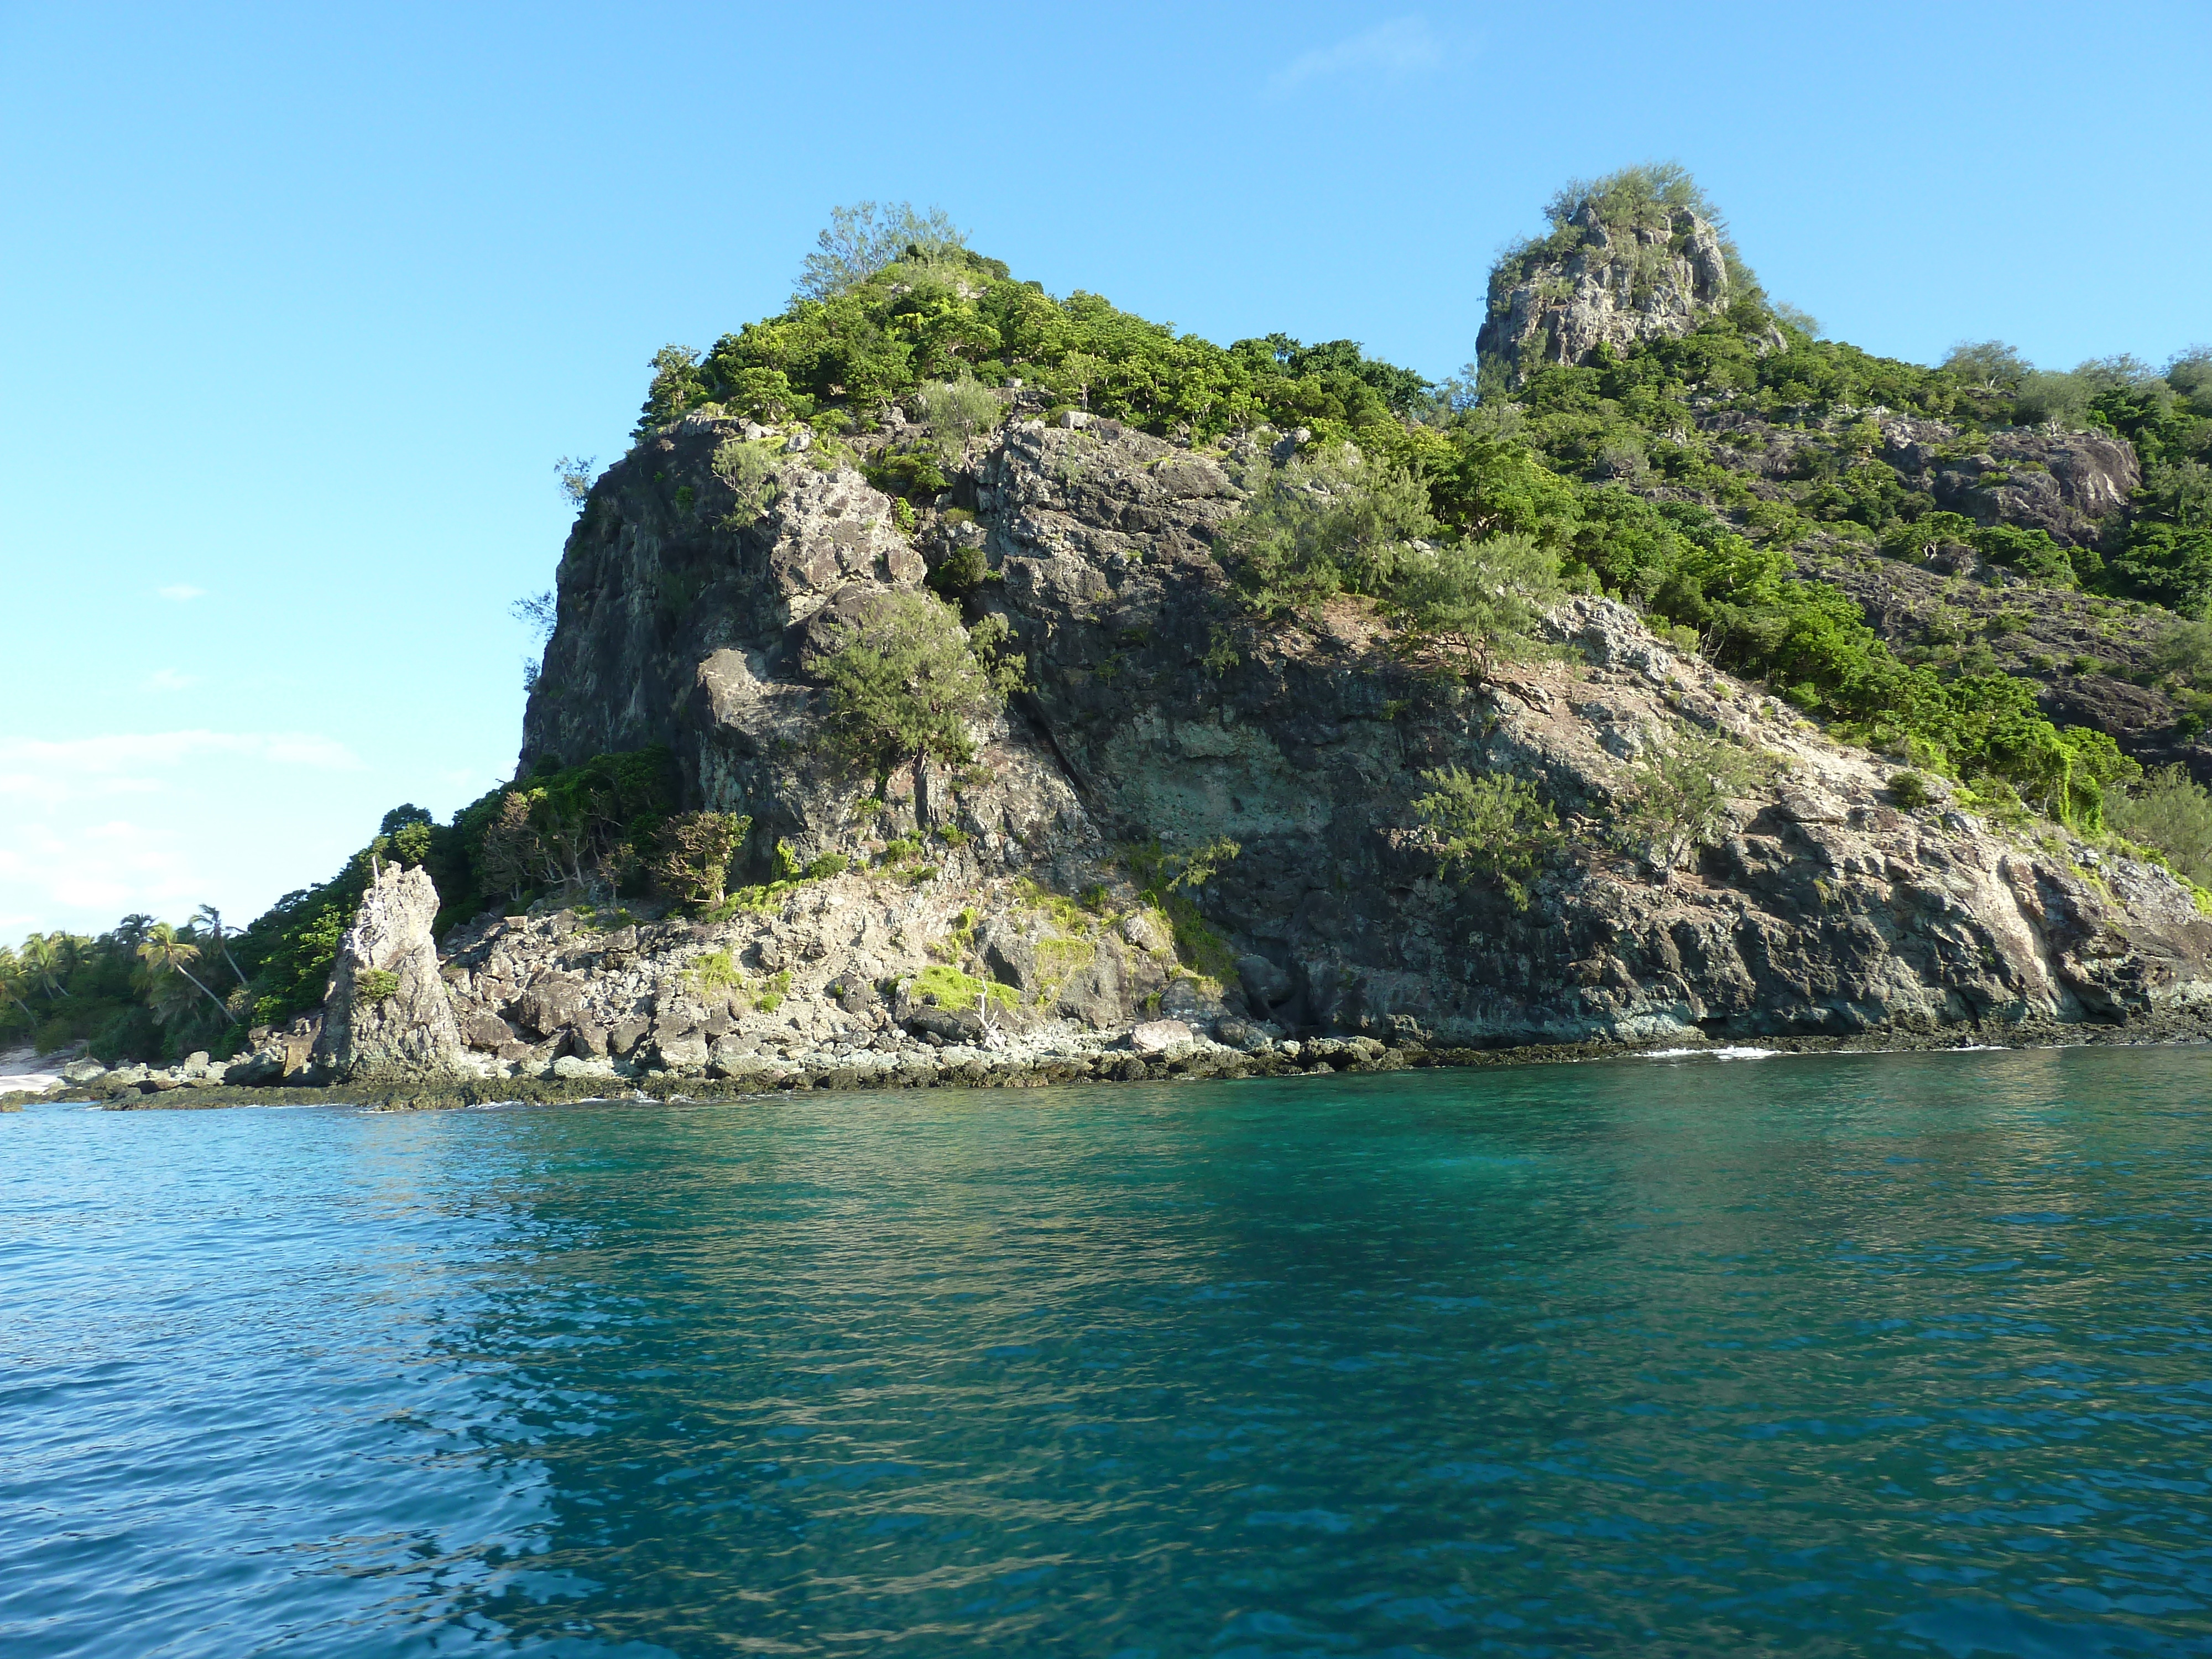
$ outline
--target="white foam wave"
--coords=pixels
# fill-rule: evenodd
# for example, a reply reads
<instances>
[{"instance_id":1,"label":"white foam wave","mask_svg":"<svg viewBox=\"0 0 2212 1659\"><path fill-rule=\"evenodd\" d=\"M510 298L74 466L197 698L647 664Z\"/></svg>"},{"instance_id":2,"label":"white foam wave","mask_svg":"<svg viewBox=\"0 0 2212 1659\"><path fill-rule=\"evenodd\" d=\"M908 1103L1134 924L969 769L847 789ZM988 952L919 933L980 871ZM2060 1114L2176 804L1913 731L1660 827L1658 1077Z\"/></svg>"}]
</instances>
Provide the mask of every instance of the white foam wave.
<instances>
[{"instance_id":1,"label":"white foam wave","mask_svg":"<svg viewBox=\"0 0 2212 1659\"><path fill-rule=\"evenodd\" d=\"M1668 1059L1688 1057L1709 1057L1722 1060L1758 1059L1773 1056L1781 1051L1752 1046L1724 1045L1712 1048L1674 1048L1645 1052L1641 1057L1650 1059Z\"/></svg>"}]
</instances>

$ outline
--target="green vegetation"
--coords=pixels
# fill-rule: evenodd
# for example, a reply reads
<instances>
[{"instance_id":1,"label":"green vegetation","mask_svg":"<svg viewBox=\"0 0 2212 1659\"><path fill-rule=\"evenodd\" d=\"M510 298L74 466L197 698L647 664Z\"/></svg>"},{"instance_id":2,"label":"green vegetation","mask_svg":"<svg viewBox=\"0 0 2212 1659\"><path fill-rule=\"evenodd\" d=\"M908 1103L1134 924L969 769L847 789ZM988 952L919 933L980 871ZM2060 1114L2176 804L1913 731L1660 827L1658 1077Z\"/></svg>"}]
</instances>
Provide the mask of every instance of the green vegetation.
<instances>
[{"instance_id":1,"label":"green vegetation","mask_svg":"<svg viewBox=\"0 0 2212 1659\"><path fill-rule=\"evenodd\" d=\"M235 1052L251 1004L246 976L231 947L237 933L204 907L193 921L178 928L142 915L125 917L115 929L94 938L58 932L29 935L18 948L0 947L0 1042L29 1042L42 1054L83 1041L98 1057L111 1063L127 1058L175 1059L198 1048L220 1055Z\"/></svg>"},{"instance_id":2,"label":"green vegetation","mask_svg":"<svg viewBox=\"0 0 2212 1659\"><path fill-rule=\"evenodd\" d=\"M1217 989L1235 981L1235 951L1205 920L1194 896L1242 852L1238 842L1224 837L1192 848L1165 851L1158 842L1123 848L1123 859L1146 906L1165 924L1179 964Z\"/></svg>"},{"instance_id":3,"label":"green vegetation","mask_svg":"<svg viewBox=\"0 0 2212 1659\"><path fill-rule=\"evenodd\" d=\"M1067 404L1164 433L1181 426L1204 438L1271 421L1341 438L1360 426L1411 413L1429 393L1420 374L1369 359L1349 340L1309 346L1280 333L1222 347L1118 310L1102 297L1080 292L1056 300L1036 283L1014 281L1005 264L971 252L944 216L865 204L837 210L787 311L724 337L705 355L672 345L656 356L640 432L706 405L765 421L839 416L873 426L894 404L913 404L936 447L971 421L997 419L975 394L1018 379ZM915 457L905 493L942 490Z\"/></svg>"},{"instance_id":4,"label":"green vegetation","mask_svg":"<svg viewBox=\"0 0 2212 1659\"><path fill-rule=\"evenodd\" d=\"M720 903L725 896L729 865L750 832L752 819L744 816L695 811L670 817L655 831L656 854L651 866L654 882L679 904L696 908L710 908Z\"/></svg>"},{"instance_id":5,"label":"green vegetation","mask_svg":"<svg viewBox=\"0 0 2212 1659\"><path fill-rule=\"evenodd\" d=\"M937 963L922 969L912 983L915 996L950 1009L958 1010L979 1008L987 996L994 1005L1010 1009L1018 1005L1018 994L1014 988L993 981L986 981L971 976L950 965Z\"/></svg>"},{"instance_id":6,"label":"green vegetation","mask_svg":"<svg viewBox=\"0 0 2212 1659\"><path fill-rule=\"evenodd\" d=\"M1719 735L1691 731L1649 755L1638 768L1621 830L1623 842L1662 873L1672 872L1694 848L1714 844L1729 825L1729 802L1749 793L1776 770L1775 760Z\"/></svg>"},{"instance_id":7,"label":"green vegetation","mask_svg":"<svg viewBox=\"0 0 2212 1659\"><path fill-rule=\"evenodd\" d=\"M2191 779L2180 767L2170 767L2148 775L2139 787L2112 801L2107 808L2108 828L2123 838L2158 849L2198 890L2212 889L2212 793Z\"/></svg>"},{"instance_id":8,"label":"green vegetation","mask_svg":"<svg viewBox=\"0 0 2212 1659\"><path fill-rule=\"evenodd\" d=\"M1907 769L1894 774L1890 781L1889 790L1893 799L1900 808L1909 811L1915 810L1929 805L1934 797L1927 779L1918 773Z\"/></svg>"},{"instance_id":9,"label":"green vegetation","mask_svg":"<svg viewBox=\"0 0 2212 1659\"><path fill-rule=\"evenodd\" d=\"M988 617L973 630L963 629L953 608L927 592L893 592L869 599L855 618L833 627L811 667L828 689L830 738L851 763L884 777L901 762L966 764L975 757L971 725L993 712L1021 682L1022 661L1002 652L1007 632L1002 618Z\"/></svg>"},{"instance_id":10,"label":"green vegetation","mask_svg":"<svg viewBox=\"0 0 2212 1659\"><path fill-rule=\"evenodd\" d=\"M732 504L721 520L722 528L739 530L758 520L774 501L778 487L775 444L767 441L750 441L733 437L723 441L714 450L711 463L713 472L732 491Z\"/></svg>"},{"instance_id":11,"label":"green vegetation","mask_svg":"<svg viewBox=\"0 0 2212 1659\"><path fill-rule=\"evenodd\" d=\"M373 1006L382 1002L397 994L400 985L399 975L388 970L366 969L356 975L354 987L355 999L357 1003Z\"/></svg>"},{"instance_id":12,"label":"green vegetation","mask_svg":"<svg viewBox=\"0 0 2212 1659\"><path fill-rule=\"evenodd\" d=\"M1501 773L1472 775L1457 766L1422 773L1432 791L1413 803L1448 872L1455 872L1464 881L1483 877L1497 883L1516 908L1525 909L1530 902L1529 877L1564 844L1556 814L1533 783Z\"/></svg>"},{"instance_id":13,"label":"green vegetation","mask_svg":"<svg viewBox=\"0 0 2212 1659\"><path fill-rule=\"evenodd\" d=\"M1914 558L1954 543L2036 581L2175 613L2154 663L2185 708L2179 732L2212 716L2212 349L2179 354L2160 371L2124 356L2042 371L2001 341L1963 344L1933 369L1820 338L1809 319L1769 301L1723 236L1732 302L1681 337L1535 368L1509 387L1495 365L1434 386L1349 342L1247 337L1224 348L1078 292L1061 299L970 249L942 212L865 204L838 210L802 272L791 305L699 352L676 344L653 357L641 434L690 411L814 422L817 465L850 455L835 436L912 416L896 442L871 447L871 476L909 532L1016 382L1053 404L1200 443L1266 426L1308 428L1311 440L1283 466L1255 465L1247 503L1218 544L1246 619L1218 619L1203 659L1218 676L1238 671L1239 628L1339 600L1368 604L1415 656L1480 677L1526 642L1534 615L1561 587L1601 590L1636 607L1663 635L1821 717L1834 732L1911 761L1892 797L1911 806L1948 778L1960 799L2003 817L2033 809L2093 837L2106 827L2164 853L2200 884L2212 873L2212 796L2173 772L2145 779L2103 734L2053 726L2035 705L2036 685L1999 672L1983 630L1936 618L1938 660L1900 660L1838 588L1802 579L1792 552ZM337 944L380 863L417 866L437 885L442 929L494 906L659 894L714 916L773 907L802 881L836 874L827 853L802 868L738 820L681 813L671 757L657 748L574 765L550 757L457 813L449 824L404 805L330 880L287 895L242 933L207 912L173 928L147 915L98 936L37 935L0 953L0 1035L50 1049L88 1040L102 1058L231 1053L249 1025L287 1019L320 1003ZM971 763L974 725L1021 682L1004 623L961 628L952 607L925 595L901 595L849 623L817 663L840 748L878 773L910 758ZM2127 440L2142 460L2142 484L2091 548L1945 509L1886 459L1881 413L1940 420L1957 428L1938 459L1962 465L2005 428L2056 422ZM1717 224L1711 205L1679 168L1632 167L1559 195L1492 273L1494 304L1540 263L1593 240L1586 205L1613 231L1643 231L1632 283L1681 249L1692 212ZM1424 815L1457 866L1524 884L1547 808L1501 781L1431 774ZM1634 832L1662 864L1717 831L1728 792L1756 759L1692 738L1647 763L1635 793ZM1224 978L1227 951L1191 898L1234 848L1138 851L1130 865L1188 968ZM731 439L717 447L712 484L678 508L755 521L773 502L780 448ZM963 544L932 585L957 600L990 578L979 550ZM560 487L580 511L590 509L595 463L564 457ZM682 574L651 597L679 613L701 590ZM516 613L534 629L556 620L550 592ZM772 879L730 890L745 855ZM918 843L894 867L927 877Z\"/></svg>"}]
</instances>

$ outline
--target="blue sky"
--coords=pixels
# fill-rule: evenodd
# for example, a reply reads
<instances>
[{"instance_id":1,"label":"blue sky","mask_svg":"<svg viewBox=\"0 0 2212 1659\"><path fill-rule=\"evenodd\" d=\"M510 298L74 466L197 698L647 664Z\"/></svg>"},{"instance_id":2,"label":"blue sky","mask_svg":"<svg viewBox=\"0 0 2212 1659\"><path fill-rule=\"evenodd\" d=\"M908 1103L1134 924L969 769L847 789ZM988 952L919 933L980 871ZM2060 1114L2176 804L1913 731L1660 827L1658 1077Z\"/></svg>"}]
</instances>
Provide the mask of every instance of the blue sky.
<instances>
[{"instance_id":1,"label":"blue sky","mask_svg":"<svg viewBox=\"0 0 2212 1659\"><path fill-rule=\"evenodd\" d=\"M1768 289L1868 349L1929 362L1960 337L2004 337L2051 367L2122 350L2156 361L2211 334L2211 7L2171 5L1728 6L722 6L46 7L0 3L0 562L8 638L0 686L0 936L216 902L236 918L329 872L403 799L447 814L512 769L529 638L506 606L548 583L568 520L551 467L562 454L618 455L659 344L699 344L778 307L830 205L868 197L943 204L983 248L1060 294L1079 287L1221 341L1272 331L1360 340L1378 355L1441 375L1471 356L1487 265L1563 179L1648 158L1684 161L1719 202Z\"/></svg>"}]
</instances>

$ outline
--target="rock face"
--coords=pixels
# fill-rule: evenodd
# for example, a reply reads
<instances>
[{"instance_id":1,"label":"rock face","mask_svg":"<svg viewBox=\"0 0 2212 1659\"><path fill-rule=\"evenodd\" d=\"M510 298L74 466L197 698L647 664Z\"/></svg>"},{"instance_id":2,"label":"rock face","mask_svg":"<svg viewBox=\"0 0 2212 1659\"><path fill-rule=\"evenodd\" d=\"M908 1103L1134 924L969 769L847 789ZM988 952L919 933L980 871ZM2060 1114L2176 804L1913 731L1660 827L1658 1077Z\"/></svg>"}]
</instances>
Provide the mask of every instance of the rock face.
<instances>
[{"instance_id":1,"label":"rock face","mask_svg":"<svg viewBox=\"0 0 2212 1659\"><path fill-rule=\"evenodd\" d=\"M453 1072L462 1059L462 1043L443 981L431 930L440 902L429 877L422 869L386 865L366 893L356 917L340 943L313 1054L319 1072L337 1081L438 1077Z\"/></svg>"},{"instance_id":2,"label":"rock face","mask_svg":"<svg viewBox=\"0 0 2212 1659\"><path fill-rule=\"evenodd\" d=\"M2133 447L2117 437L2089 433L2018 428L1993 433L1971 452L1960 453L1956 429L1944 422L1892 416L1881 422L1884 459L1910 488L1923 489L1942 507L1985 526L2008 525L2045 531L2062 545L2093 547L2101 534L2101 520L2124 507L2142 477Z\"/></svg>"},{"instance_id":3,"label":"rock face","mask_svg":"<svg viewBox=\"0 0 2212 1659\"><path fill-rule=\"evenodd\" d=\"M519 1067L570 1061L744 1076L805 1051L844 1070L897 1068L919 1052L1126 1039L1139 1023L1175 1019L1243 1048L1290 1038L1464 1045L1929 1030L1948 1025L2127 1019L2195 1010L2212 1000L2212 925L2164 870L2106 860L2049 827L2009 831L1934 805L1907 811L1887 794L1888 763L1832 744L1777 702L1661 643L1620 605L1577 599L1553 617L1556 653L1472 686L1416 672L1362 602L1340 601L1306 623L1257 625L1234 606L1210 544L1267 445L1200 453L1099 421L1076 429L1020 420L969 446L952 489L908 539L855 472L788 455L776 507L742 529L718 522L713 421L693 421L647 441L602 480L562 567L560 622L526 725L526 757L669 743L696 803L747 813L801 853L844 852L854 867L711 925L669 921L608 933L492 922L453 942L450 970L471 1046ZM847 596L906 586L970 548L988 569L965 604L1007 619L1035 688L982 731L977 766L893 778L885 805L823 755L805 651L810 623ZM1518 910L1491 884L1449 879L1413 805L1429 769L1510 769L1540 784L1559 813L1567 842ZM1619 834L1646 748L1720 730L1765 751L1775 768L1688 869L1658 872ZM1228 838L1242 848L1163 915L1141 891L1145 859Z\"/></svg>"},{"instance_id":4,"label":"rock face","mask_svg":"<svg viewBox=\"0 0 2212 1659\"><path fill-rule=\"evenodd\" d=\"M1601 344L1623 346L1644 339L1688 334L1706 316L1725 310L1737 289L1724 242L1717 228L1691 209L1659 210L1645 222L1608 222L1598 203L1586 199L1544 245L1502 266L1477 343L1480 358L1501 363L1513 384L1542 363L1580 364Z\"/></svg>"}]
</instances>

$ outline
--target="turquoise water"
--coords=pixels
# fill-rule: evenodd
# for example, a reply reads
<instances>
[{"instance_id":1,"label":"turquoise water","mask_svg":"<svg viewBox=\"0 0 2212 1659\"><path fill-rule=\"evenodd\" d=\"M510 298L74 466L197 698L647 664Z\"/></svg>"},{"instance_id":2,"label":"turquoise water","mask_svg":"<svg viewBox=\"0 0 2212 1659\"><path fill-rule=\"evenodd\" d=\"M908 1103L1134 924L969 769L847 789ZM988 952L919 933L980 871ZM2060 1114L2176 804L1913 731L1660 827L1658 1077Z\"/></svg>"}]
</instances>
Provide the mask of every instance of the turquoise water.
<instances>
[{"instance_id":1,"label":"turquoise water","mask_svg":"<svg viewBox=\"0 0 2212 1659\"><path fill-rule=\"evenodd\" d=\"M2182 1655L2212 1649L2212 1050L2103 1051L1629 1062L1486 1073L399 1115L331 1108L114 1115L52 1105L0 1119L0 1653L44 1656L1717 1654Z\"/></svg>"}]
</instances>

